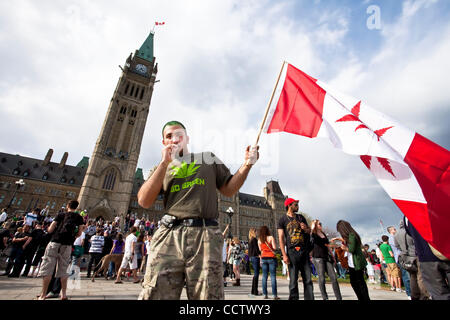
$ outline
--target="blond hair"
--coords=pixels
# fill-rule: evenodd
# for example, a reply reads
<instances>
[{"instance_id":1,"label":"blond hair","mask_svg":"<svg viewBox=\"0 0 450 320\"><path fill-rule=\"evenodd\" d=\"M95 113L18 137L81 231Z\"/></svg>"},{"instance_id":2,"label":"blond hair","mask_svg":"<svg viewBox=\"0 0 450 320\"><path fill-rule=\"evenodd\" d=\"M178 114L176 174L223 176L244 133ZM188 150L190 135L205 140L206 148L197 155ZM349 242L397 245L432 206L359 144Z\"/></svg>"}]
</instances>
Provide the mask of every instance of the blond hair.
<instances>
[{"instance_id":1,"label":"blond hair","mask_svg":"<svg viewBox=\"0 0 450 320\"><path fill-rule=\"evenodd\" d=\"M254 228L250 228L249 230L249 234L248 239L251 240L252 238L256 238L256 229Z\"/></svg>"}]
</instances>

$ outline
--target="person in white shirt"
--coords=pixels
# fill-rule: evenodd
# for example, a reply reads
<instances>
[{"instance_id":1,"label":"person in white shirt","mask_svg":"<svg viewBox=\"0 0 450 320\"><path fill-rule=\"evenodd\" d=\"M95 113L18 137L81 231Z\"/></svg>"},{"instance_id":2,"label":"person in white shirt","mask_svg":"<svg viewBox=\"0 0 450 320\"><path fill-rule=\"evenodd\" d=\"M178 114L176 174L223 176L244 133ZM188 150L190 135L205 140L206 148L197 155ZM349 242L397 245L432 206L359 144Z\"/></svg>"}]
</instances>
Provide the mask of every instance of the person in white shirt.
<instances>
[{"instance_id":1,"label":"person in white shirt","mask_svg":"<svg viewBox=\"0 0 450 320\"><path fill-rule=\"evenodd\" d=\"M24 220L24 224L26 225L33 226L33 222L37 221L38 217L38 214L36 213L40 212L39 209L35 209L31 212L26 214Z\"/></svg>"},{"instance_id":2,"label":"person in white shirt","mask_svg":"<svg viewBox=\"0 0 450 320\"><path fill-rule=\"evenodd\" d=\"M0 216L0 223L2 223L6 221L7 217L7 210L8 209L4 208L3 207L2 212Z\"/></svg>"},{"instance_id":3,"label":"person in white shirt","mask_svg":"<svg viewBox=\"0 0 450 320\"><path fill-rule=\"evenodd\" d=\"M74 246L74 250L72 253L72 261L70 274L74 274L75 272L75 266L80 267L81 257L83 256L84 252L84 246L85 236L86 236L85 232L81 232L83 233L77 238L75 240L73 244Z\"/></svg>"},{"instance_id":4,"label":"person in white shirt","mask_svg":"<svg viewBox=\"0 0 450 320\"><path fill-rule=\"evenodd\" d=\"M137 216L134 224L135 227L139 228L141 220L141 218L140 220Z\"/></svg>"},{"instance_id":5,"label":"person in white shirt","mask_svg":"<svg viewBox=\"0 0 450 320\"><path fill-rule=\"evenodd\" d=\"M124 270L129 266L132 271L133 278L135 283L141 282L137 276L137 269L138 265L137 260L137 256L134 251L134 245L137 241L137 237L138 231L137 227L133 226L130 230L130 234L126 237L125 244L125 249L124 254L120 268L117 274L117 277L115 283L122 283L121 279L121 275Z\"/></svg>"}]
</instances>

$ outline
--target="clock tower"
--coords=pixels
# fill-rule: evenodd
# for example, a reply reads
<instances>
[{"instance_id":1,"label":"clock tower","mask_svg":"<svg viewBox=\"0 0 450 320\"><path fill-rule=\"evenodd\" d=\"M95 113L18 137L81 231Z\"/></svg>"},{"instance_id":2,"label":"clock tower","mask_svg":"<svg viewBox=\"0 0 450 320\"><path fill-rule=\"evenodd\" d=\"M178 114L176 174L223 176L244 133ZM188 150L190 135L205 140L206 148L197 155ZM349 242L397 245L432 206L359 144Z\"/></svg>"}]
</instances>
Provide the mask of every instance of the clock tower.
<instances>
[{"instance_id":1,"label":"clock tower","mask_svg":"<svg viewBox=\"0 0 450 320\"><path fill-rule=\"evenodd\" d=\"M154 33L151 32L141 47L128 57L124 66L111 100L82 185L78 199L81 209L87 209L90 217L102 216L105 220L110 220L117 215L123 215L127 213L144 132L157 71L157 67L153 53L153 43Z\"/></svg>"}]
</instances>

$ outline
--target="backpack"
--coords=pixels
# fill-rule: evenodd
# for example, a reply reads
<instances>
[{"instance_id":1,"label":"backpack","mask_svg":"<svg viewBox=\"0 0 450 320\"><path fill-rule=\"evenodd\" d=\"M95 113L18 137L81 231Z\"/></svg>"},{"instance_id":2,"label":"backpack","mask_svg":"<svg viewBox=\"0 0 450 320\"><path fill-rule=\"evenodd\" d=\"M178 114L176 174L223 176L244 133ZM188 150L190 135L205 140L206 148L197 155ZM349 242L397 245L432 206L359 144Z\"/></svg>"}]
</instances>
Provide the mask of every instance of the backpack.
<instances>
[{"instance_id":1,"label":"backpack","mask_svg":"<svg viewBox=\"0 0 450 320\"><path fill-rule=\"evenodd\" d=\"M70 213L66 213L64 217L64 219L60 227L57 232L60 234L64 234L69 235L75 239L78 232L78 224L77 224L74 216Z\"/></svg>"}]
</instances>

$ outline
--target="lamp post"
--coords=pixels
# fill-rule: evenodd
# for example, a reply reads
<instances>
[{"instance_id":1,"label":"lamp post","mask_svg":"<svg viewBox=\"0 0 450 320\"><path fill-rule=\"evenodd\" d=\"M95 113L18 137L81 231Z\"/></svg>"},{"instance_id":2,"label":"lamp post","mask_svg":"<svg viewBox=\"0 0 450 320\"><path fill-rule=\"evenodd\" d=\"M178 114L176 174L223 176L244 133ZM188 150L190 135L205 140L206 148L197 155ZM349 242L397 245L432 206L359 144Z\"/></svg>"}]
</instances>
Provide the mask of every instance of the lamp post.
<instances>
[{"instance_id":1,"label":"lamp post","mask_svg":"<svg viewBox=\"0 0 450 320\"><path fill-rule=\"evenodd\" d=\"M231 226L232 222L232 217L234 213L234 209L233 211L232 207L229 207L226 211L227 216L228 214L229 219L229 223L228 238L232 238Z\"/></svg>"},{"instance_id":2,"label":"lamp post","mask_svg":"<svg viewBox=\"0 0 450 320\"><path fill-rule=\"evenodd\" d=\"M15 182L16 186L16 188L8 205L7 208L8 209L10 208L13 200L17 192L21 186L25 185L25 181L24 183L23 179L21 179Z\"/></svg>"}]
</instances>

